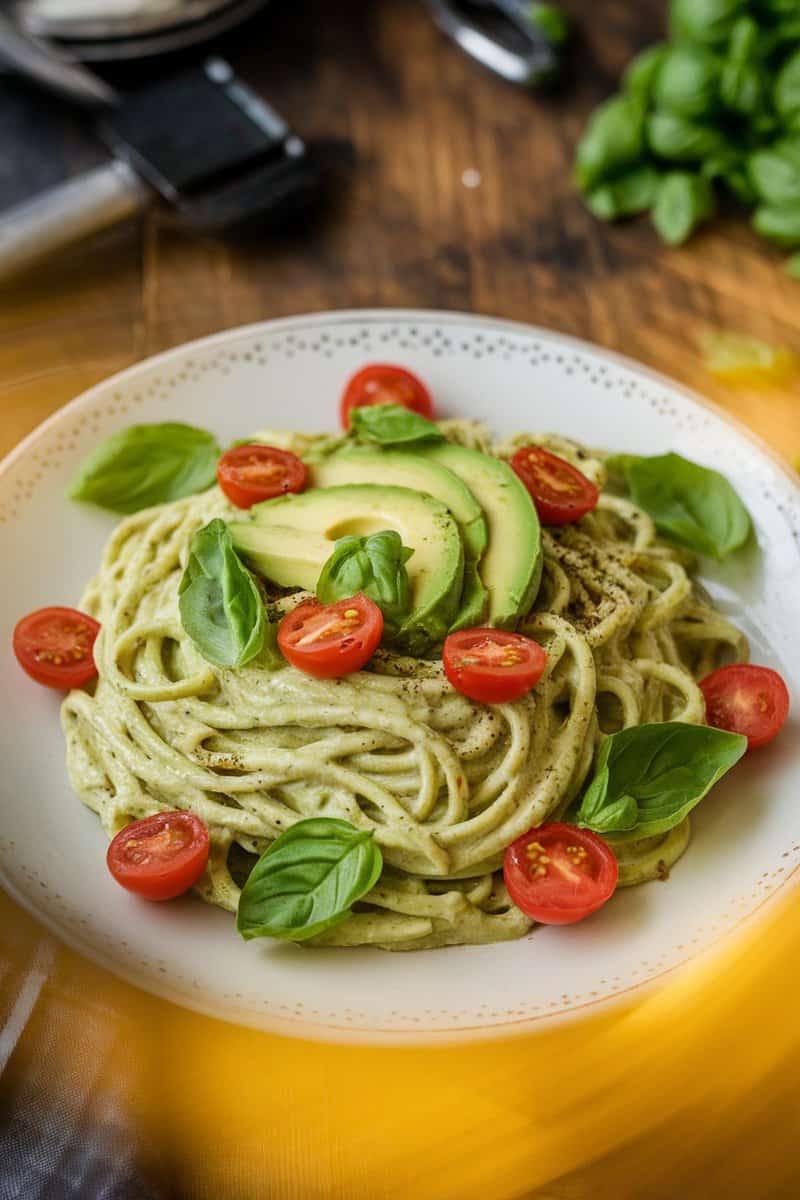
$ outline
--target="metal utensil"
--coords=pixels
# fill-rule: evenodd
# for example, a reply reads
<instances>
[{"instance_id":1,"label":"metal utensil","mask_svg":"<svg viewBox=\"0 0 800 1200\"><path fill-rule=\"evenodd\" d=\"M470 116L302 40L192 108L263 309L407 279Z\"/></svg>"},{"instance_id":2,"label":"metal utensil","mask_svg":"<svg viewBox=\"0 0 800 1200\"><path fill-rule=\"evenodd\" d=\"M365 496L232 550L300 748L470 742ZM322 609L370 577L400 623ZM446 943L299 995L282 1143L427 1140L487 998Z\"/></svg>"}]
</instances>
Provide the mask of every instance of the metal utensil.
<instances>
[{"instance_id":1,"label":"metal utensil","mask_svg":"<svg viewBox=\"0 0 800 1200\"><path fill-rule=\"evenodd\" d=\"M557 74L561 61L561 48L551 41L531 15L531 7L527 0L427 0L438 27L456 42L460 48L488 69L515 84L531 87L550 82Z\"/></svg>"}]
</instances>

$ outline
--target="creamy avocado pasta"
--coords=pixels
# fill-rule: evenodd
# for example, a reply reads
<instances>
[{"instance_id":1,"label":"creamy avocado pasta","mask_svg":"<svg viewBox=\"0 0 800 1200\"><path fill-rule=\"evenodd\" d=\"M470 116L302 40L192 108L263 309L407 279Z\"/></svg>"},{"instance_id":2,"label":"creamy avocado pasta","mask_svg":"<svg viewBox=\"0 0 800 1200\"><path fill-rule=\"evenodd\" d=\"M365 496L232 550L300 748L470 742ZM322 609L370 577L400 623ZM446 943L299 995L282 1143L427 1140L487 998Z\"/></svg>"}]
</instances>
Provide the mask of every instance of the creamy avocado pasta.
<instances>
[{"instance_id":1,"label":"creamy avocado pasta","mask_svg":"<svg viewBox=\"0 0 800 1200\"><path fill-rule=\"evenodd\" d=\"M477 422L432 421L391 405L352 409L350 433L335 437L267 431L221 457L218 486L190 483L160 503L156 470L148 504L120 521L80 605L95 630L96 681L68 692L61 711L71 785L114 840L124 831L144 861L134 822L171 813L191 814L208 838L193 884L202 899L236 913L243 936L278 936L316 946L371 946L408 950L517 938L542 919L562 924L592 911L618 887L665 878L690 841L690 811L747 747L735 724L708 725L702 683L726 663L748 661L747 640L712 605L694 575L694 553L732 553L749 536L749 517L727 481L690 463L598 454L560 436L526 433L498 442ZM335 636L343 665L356 646L363 660L346 670L312 661L317 644ZM269 447L270 498L253 503L247 489L264 478L257 447ZM368 608L379 617L368 646L361 619ZM228 486L221 467L232 454L237 472ZM162 845L179 837L161 820ZM595 902L580 897L610 879ZM542 494L543 466L556 472ZM689 469L705 472L701 489Z\"/></svg>"}]
</instances>

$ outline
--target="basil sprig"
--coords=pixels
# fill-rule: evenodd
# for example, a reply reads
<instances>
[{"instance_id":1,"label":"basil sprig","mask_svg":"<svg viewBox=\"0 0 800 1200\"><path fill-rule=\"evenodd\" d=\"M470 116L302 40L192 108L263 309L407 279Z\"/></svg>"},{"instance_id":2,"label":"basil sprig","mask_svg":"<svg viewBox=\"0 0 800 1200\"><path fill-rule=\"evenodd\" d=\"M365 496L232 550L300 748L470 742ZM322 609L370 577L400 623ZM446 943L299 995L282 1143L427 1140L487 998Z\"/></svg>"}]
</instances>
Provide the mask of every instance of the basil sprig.
<instances>
[{"instance_id":1,"label":"basil sprig","mask_svg":"<svg viewBox=\"0 0 800 1200\"><path fill-rule=\"evenodd\" d=\"M69 498L91 503L118 513L130 514L145 508L179 499L209 488L214 483L220 448L211 433L185 424L167 423L133 425L108 437L86 457L68 488Z\"/></svg>"},{"instance_id":2,"label":"basil sprig","mask_svg":"<svg viewBox=\"0 0 800 1200\"><path fill-rule=\"evenodd\" d=\"M700 553L722 559L745 543L750 535L752 526L748 512L735 490L723 475L711 469L703 467L674 453L651 457L624 455L612 456L607 461L608 469L623 474L634 503L646 510L653 519L659 532Z\"/></svg>"},{"instance_id":3,"label":"basil sprig","mask_svg":"<svg viewBox=\"0 0 800 1200\"><path fill-rule=\"evenodd\" d=\"M576 816L576 824L602 834L617 834L641 838L663 834L679 824L717 782L745 753L748 741L744 736L702 725L668 722L632 727L610 736L603 742L592 781L583 798Z\"/></svg>"},{"instance_id":4,"label":"basil sprig","mask_svg":"<svg viewBox=\"0 0 800 1200\"><path fill-rule=\"evenodd\" d=\"M254 578L238 558L227 525L220 519L215 519L192 536L187 564L179 586L179 612L184 629L205 659L218 667L237 668L252 660L264 647L268 624L263 599Z\"/></svg>"},{"instance_id":5,"label":"basil sprig","mask_svg":"<svg viewBox=\"0 0 800 1200\"><path fill-rule=\"evenodd\" d=\"M298 941L308 939L345 920L350 914L352 905L373 888L381 874L383 862L381 853L370 831L361 831L345 820L319 817L303 820L292 826L273 843L256 863L241 892L236 927L243 938L269 937Z\"/></svg>"},{"instance_id":6,"label":"basil sprig","mask_svg":"<svg viewBox=\"0 0 800 1200\"><path fill-rule=\"evenodd\" d=\"M401 405L391 404L361 406L350 411L350 429L359 440L376 443L387 446L396 445L404 445L435 440L440 441L444 439L442 433L434 423Z\"/></svg>"},{"instance_id":7,"label":"basil sprig","mask_svg":"<svg viewBox=\"0 0 800 1200\"><path fill-rule=\"evenodd\" d=\"M405 564L414 552L404 545L399 534L392 530L385 530L365 537L347 536L337 540L333 552L322 568L316 588L317 598L324 603L330 603L353 596L360 592L372 599L383 611L385 635L391 638L397 632L410 611L411 603L409 580Z\"/></svg>"}]
</instances>

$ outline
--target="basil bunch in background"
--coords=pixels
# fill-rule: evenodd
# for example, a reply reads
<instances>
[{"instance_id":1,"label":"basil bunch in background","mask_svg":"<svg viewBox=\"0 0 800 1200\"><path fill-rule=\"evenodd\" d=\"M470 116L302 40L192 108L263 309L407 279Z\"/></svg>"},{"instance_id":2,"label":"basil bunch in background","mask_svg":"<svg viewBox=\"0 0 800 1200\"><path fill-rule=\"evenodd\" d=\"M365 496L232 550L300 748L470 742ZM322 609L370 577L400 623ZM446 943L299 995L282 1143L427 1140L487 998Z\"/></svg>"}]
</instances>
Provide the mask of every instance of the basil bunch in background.
<instances>
[{"instance_id":1,"label":"basil bunch in background","mask_svg":"<svg viewBox=\"0 0 800 1200\"><path fill-rule=\"evenodd\" d=\"M718 781L745 754L748 740L743 736L703 725L668 722L627 728L605 739L599 754L594 776L574 817L578 825L603 835L618 835L637 839L664 834L680 823Z\"/></svg>"},{"instance_id":2,"label":"basil bunch in background","mask_svg":"<svg viewBox=\"0 0 800 1200\"><path fill-rule=\"evenodd\" d=\"M396 530L386 530L364 537L346 536L336 541L333 552L322 568L317 585L317 598L324 603L331 603L354 596L361 591L380 607L384 618L384 637L389 640L398 633L411 608L410 584L405 564L412 555L413 550L405 546Z\"/></svg>"},{"instance_id":3,"label":"basil bunch in background","mask_svg":"<svg viewBox=\"0 0 800 1200\"><path fill-rule=\"evenodd\" d=\"M634 502L651 516L660 533L699 553L721 559L743 546L750 536L752 525L749 513L733 487L723 475L673 453L650 457L619 455L609 457L605 462L610 474L622 477Z\"/></svg>"},{"instance_id":4,"label":"basil bunch in background","mask_svg":"<svg viewBox=\"0 0 800 1200\"><path fill-rule=\"evenodd\" d=\"M353 905L375 886L382 872L382 856L371 831L359 830L345 820L319 817L299 821L278 837L258 860L243 887L238 905L237 928L243 939L269 937L297 941L306 940L344 921L350 914Z\"/></svg>"},{"instance_id":5,"label":"basil bunch in background","mask_svg":"<svg viewBox=\"0 0 800 1200\"><path fill-rule=\"evenodd\" d=\"M216 518L192 536L188 561L179 586L179 611L183 627L205 660L222 668L240 668L254 658L265 648L268 623L263 599L253 576L240 560L234 548L231 535L224 521Z\"/></svg>"},{"instance_id":6,"label":"basil bunch in background","mask_svg":"<svg viewBox=\"0 0 800 1200\"><path fill-rule=\"evenodd\" d=\"M163 423L132 425L105 439L83 461L68 490L69 497L125 514L179 499L207 489L215 483L217 462L221 452L215 439L209 432L184 424L167 422Z\"/></svg>"},{"instance_id":7,"label":"basil bunch in background","mask_svg":"<svg viewBox=\"0 0 800 1200\"><path fill-rule=\"evenodd\" d=\"M575 175L589 208L598 218L611 221L649 210L660 237L672 246L685 242L699 225L709 220L725 197L751 210L754 230L780 246L800 248L800 7L788 0L671 0L668 41L645 49L625 70L619 93L600 106L590 120L576 152ZM800 273L800 259L795 255L786 266L794 275Z\"/></svg>"}]
</instances>

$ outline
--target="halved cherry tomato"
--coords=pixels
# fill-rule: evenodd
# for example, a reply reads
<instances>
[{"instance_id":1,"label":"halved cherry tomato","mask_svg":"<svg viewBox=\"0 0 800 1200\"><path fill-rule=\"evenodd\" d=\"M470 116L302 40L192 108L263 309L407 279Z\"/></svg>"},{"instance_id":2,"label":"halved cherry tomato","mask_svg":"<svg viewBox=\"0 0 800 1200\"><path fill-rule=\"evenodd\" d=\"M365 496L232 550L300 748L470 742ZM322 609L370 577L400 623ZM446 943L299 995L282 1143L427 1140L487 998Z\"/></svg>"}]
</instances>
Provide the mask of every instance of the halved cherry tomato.
<instances>
[{"instance_id":1,"label":"halved cherry tomato","mask_svg":"<svg viewBox=\"0 0 800 1200\"><path fill-rule=\"evenodd\" d=\"M192 813L180 810L155 814L149 817L134 821L118 833L110 843L107 854L107 865L116 882L128 890L149 900L160 901L172 899L184 893L200 879L207 865L210 847L208 830L203 821Z\"/></svg>"},{"instance_id":2,"label":"halved cherry tomato","mask_svg":"<svg viewBox=\"0 0 800 1200\"><path fill-rule=\"evenodd\" d=\"M748 749L757 748L773 740L787 719L790 703L788 690L782 677L770 668L749 664L731 664L719 668L702 680L699 685L705 697L707 723L718 728L745 735L748 740Z\"/></svg>"},{"instance_id":3,"label":"halved cherry tomato","mask_svg":"<svg viewBox=\"0 0 800 1200\"><path fill-rule=\"evenodd\" d=\"M239 508L248 508L257 503L290 492L299 492L304 488L307 477L307 469L301 459L291 452L260 444L254 443L233 447L219 458L217 469L217 478L220 487L228 499Z\"/></svg>"},{"instance_id":4,"label":"halved cherry tomato","mask_svg":"<svg viewBox=\"0 0 800 1200\"><path fill-rule=\"evenodd\" d=\"M530 493L543 525L561 525L575 522L595 507L599 498L599 491L595 484L569 462L538 446L528 446L520 449L511 460L511 465Z\"/></svg>"},{"instance_id":5,"label":"halved cherry tomato","mask_svg":"<svg viewBox=\"0 0 800 1200\"><path fill-rule=\"evenodd\" d=\"M442 656L445 673L452 686L472 699L485 704L505 703L515 699L532 689L543 673L547 659L546 653L537 642L521 635L491 628L476 628L454 632L445 639Z\"/></svg>"},{"instance_id":6,"label":"halved cherry tomato","mask_svg":"<svg viewBox=\"0 0 800 1200\"><path fill-rule=\"evenodd\" d=\"M611 848L593 832L562 823L552 822L533 829L515 840L506 850L503 869L505 883L512 900L526 915L543 924L564 925L578 922L598 909L613 895L618 879L618 862Z\"/></svg>"},{"instance_id":7,"label":"halved cherry tomato","mask_svg":"<svg viewBox=\"0 0 800 1200\"><path fill-rule=\"evenodd\" d=\"M383 630L383 615L381 609L367 597L360 593L352 597L325 606L312 601L301 605L281 620L277 635L278 645L285 658L296 668L318 678L335 678L357 671L371 658L380 642Z\"/></svg>"},{"instance_id":8,"label":"halved cherry tomato","mask_svg":"<svg viewBox=\"0 0 800 1200\"><path fill-rule=\"evenodd\" d=\"M13 648L20 665L36 682L52 688L68 690L82 686L98 675L93 656L93 645L101 626L91 617L71 608L53 606L32 612L18 622L13 633Z\"/></svg>"},{"instance_id":9,"label":"halved cherry tomato","mask_svg":"<svg viewBox=\"0 0 800 1200\"><path fill-rule=\"evenodd\" d=\"M372 364L358 371L347 383L341 401L340 412L343 429L349 429L349 412L355 407L384 404L399 404L429 419L434 418L434 407L429 391L419 378L405 368L384 364Z\"/></svg>"}]
</instances>

